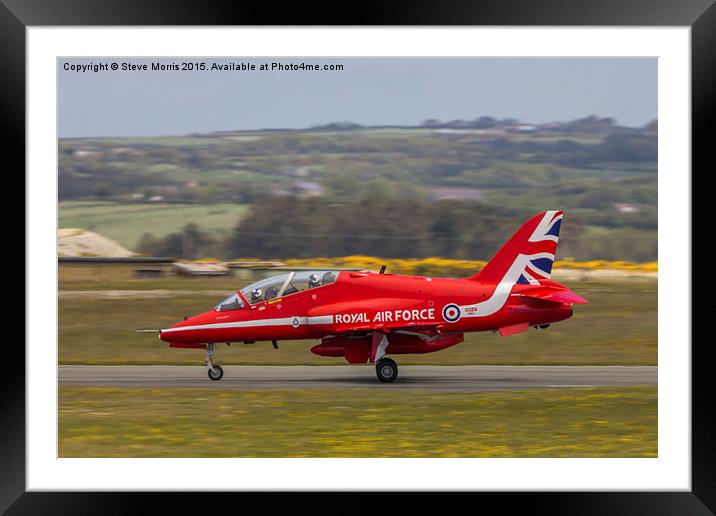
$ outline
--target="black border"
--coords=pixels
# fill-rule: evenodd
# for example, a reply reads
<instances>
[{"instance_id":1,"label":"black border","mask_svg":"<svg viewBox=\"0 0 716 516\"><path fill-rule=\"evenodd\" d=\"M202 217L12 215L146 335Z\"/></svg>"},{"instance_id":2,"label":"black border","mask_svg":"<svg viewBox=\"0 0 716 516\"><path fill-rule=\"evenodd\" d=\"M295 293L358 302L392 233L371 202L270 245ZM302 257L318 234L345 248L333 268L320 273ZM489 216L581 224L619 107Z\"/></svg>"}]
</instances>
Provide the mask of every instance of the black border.
<instances>
[{"instance_id":1,"label":"black border","mask_svg":"<svg viewBox=\"0 0 716 516\"><path fill-rule=\"evenodd\" d=\"M0 118L4 163L13 162L17 171L25 169L25 30L27 26L162 25L484 25L691 26L692 53L692 158L708 158L716 136L714 113L716 98L716 7L713 0L662 0L654 3L646 0L450 0L367 0L353 5L334 2L252 3L223 0L196 2L185 0L0 0ZM501 511L520 508L536 513L563 514L712 514L716 507L716 447L713 442L715 417L710 398L715 386L707 351L713 339L707 339L692 347L692 492L599 493L479 493L480 504L472 510L489 509L485 502L499 503ZM149 509L151 502L182 504L180 512L207 510L218 501L228 501L229 493L205 493L198 496L179 493L25 493L25 359L12 348L7 351L0 396L0 510L13 514L63 513L74 514L116 514ZM335 502L336 495L314 494L294 495L292 505L301 500L314 511L324 507L343 513L365 513L381 506L384 494L352 493ZM712 233L703 221L710 219L694 205L692 212L692 235ZM257 502L266 505L265 495L242 493L241 503L245 509ZM693 321L706 318L708 308L692 297ZM703 253L701 259L691 258L694 269L708 270ZM412 494L409 499L427 508L424 494ZM468 495L453 493L450 501L462 505ZM273 510L283 497L272 493L268 507Z\"/></svg>"}]
</instances>

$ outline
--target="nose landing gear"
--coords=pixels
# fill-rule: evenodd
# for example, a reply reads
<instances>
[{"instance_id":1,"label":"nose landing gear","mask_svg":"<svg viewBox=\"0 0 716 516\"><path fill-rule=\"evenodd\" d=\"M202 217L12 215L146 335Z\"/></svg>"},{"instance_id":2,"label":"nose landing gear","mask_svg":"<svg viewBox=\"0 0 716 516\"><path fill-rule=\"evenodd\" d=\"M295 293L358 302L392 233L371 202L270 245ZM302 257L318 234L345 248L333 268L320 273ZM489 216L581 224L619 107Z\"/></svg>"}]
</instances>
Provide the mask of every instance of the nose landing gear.
<instances>
[{"instance_id":1,"label":"nose landing gear","mask_svg":"<svg viewBox=\"0 0 716 516\"><path fill-rule=\"evenodd\" d=\"M224 373L222 367L218 365L213 364L214 347L214 343L207 343L207 353L206 362L208 370L208 377L214 381L218 381L222 379Z\"/></svg>"},{"instance_id":2,"label":"nose landing gear","mask_svg":"<svg viewBox=\"0 0 716 516\"><path fill-rule=\"evenodd\" d=\"M214 367L210 366L210 368L208 371L208 376L211 380L216 381L220 380L223 376L223 369L220 365L215 365Z\"/></svg>"}]
</instances>

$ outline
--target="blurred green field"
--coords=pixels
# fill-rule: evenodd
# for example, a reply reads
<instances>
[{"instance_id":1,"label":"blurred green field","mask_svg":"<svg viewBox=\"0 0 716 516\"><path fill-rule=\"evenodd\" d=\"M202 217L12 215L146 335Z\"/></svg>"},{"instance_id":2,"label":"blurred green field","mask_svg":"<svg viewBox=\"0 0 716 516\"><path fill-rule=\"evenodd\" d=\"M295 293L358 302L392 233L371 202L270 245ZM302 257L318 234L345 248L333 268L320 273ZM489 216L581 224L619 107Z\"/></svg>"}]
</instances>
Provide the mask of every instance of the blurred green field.
<instances>
[{"instance_id":1,"label":"blurred green field","mask_svg":"<svg viewBox=\"0 0 716 516\"><path fill-rule=\"evenodd\" d=\"M79 228L99 233L116 241L130 249L135 249L142 234L150 233L156 237L162 237L174 232L178 232L188 223L196 223L209 234L215 237L224 237L229 234L248 209L246 205L226 203L211 204L127 203L89 201L61 201L59 205L59 228Z\"/></svg>"},{"instance_id":2,"label":"blurred green field","mask_svg":"<svg viewBox=\"0 0 716 516\"><path fill-rule=\"evenodd\" d=\"M433 354L399 356L397 362L406 364L485 365L490 364L521 365L657 365L657 282L651 278L597 282L566 282L572 289L589 300L591 304L576 306L574 317L543 330L533 330L506 338L489 332L465 334L465 343ZM60 284L59 305L59 364L203 364L204 352L200 350L170 348L153 334L134 334L134 329L167 327L187 315L194 315L209 309L232 291L246 283L232 278L184 279L174 278L101 282L69 282ZM223 364L286 364L331 365L344 363L342 358L318 357L308 351L317 341L280 342L280 350L274 350L269 342L246 345L237 342L230 347L217 346L217 362Z\"/></svg>"},{"instance_id":3,"label":"blurred green field","mask_svg":"<svg viewBox=\"0 0 716 516\"><path fill-rule=\"evenodd\" d=\"M258 391L170 388L59 387L59 457L656 457L658 452L657 431L657 387L602 388L478 393L440 393L358 389L328 390L264 390Z\"/></svg>"},{"instance_id":4,"label":"blurred green field","mask_svg":"<svg viewBox=\"0 0 716 516\"><path fill-rule=\"evenodd\" d=\"M178 146L204 146L222 143L223 139L218 137L203 136L199 137L187 135L185 136L151 136L103 138L99 141L106 145L158 145L175 147ZM70 139L62 139L61 142L69 144L76 143L80 145L88 140L84 139L76 140Z\"/></svg>"}]
</instances>

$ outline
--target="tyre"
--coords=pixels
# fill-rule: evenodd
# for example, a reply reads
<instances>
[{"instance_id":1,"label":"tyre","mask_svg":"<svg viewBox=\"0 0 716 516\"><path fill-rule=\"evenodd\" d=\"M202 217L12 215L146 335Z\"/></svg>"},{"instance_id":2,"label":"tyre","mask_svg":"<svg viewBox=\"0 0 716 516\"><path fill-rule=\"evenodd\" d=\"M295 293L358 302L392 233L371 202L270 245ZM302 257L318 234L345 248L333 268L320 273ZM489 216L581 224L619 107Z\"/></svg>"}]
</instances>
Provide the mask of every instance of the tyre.
<instances>
[{"instance_id":1,"label":"tyre","mask_svg":"<svg viewBox=\"0 0 716 516\"><path fill-rule=\"evenodd\" d=\"M224 372L222 367L218 365L213 365L213 371L212 369L208 369L208 376L211 380L216 381L221 380L223 376Z\"/></svg>"},{"instance_id":2,"label":"tyre","mask_svg":"<svg viewBox=\"0 0 716 516\"><path fill-rule=\"evenodd\" d=\"M398 368L396 362L389 358L385 358L380 360L376 364L376 373L379 380L384 383L389 383L394 381L398 376Z\"/></svg>"}]
</instances>

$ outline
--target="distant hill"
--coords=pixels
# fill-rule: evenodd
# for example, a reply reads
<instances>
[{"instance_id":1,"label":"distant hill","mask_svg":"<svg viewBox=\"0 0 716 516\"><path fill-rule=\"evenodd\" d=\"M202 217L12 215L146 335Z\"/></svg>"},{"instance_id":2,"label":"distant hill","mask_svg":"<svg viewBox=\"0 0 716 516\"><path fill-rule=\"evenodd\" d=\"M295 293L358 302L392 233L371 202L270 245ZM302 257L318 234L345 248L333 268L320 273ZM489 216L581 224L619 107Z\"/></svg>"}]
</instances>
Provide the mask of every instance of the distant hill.
<instances>
[{"instance_id":1,"label":"distant hill","mask_svg":"<svg viewBox=\"0 0 716 516\"><path fill-rule=\"evenodd\" d=\"M155 249L182 256L197 245L192 236L181 237L189 224L197 226L191 231L203 237L199 254L232 258L249 250L267 258L316 256L318 248L330 244L320 255L366 253L384 256L389 241L392 256L419 257L433 252L445 257L488 258L478 248L467 249L462 241L492 238L495 224L519 224L525 216L549 209L563 209L570 217L564 231L574 231L562 251L575 259L651 261L657 258L658 124L654 122L639 128L620 127L608 118L589 117L569 122L533 124L479 117L472 120L428 121L417 127L361 127L346 122L301 130L244 131L157 137L59 139L59 226L95 230L143 254ZM378 203L369 214L355 210L367 199ZM408 203L412 207L396 220L397 203ZM388 231L405 234L385 240ZM372 236L358 243L356 234ZM362 249L348 249L351 240ZM415 225L410 235L405 227Z\"/></svg>"},{"instance_id":2,"label":"distant hill","mask_svg":"<svg viewBox=\"0 0 716 516\"><path fill-rule=\"evenodd\" d=\"M429 197L436 188L482 192L483 201L496 205L519 203L539 207L547 201L564 208L613 209L613 204L656 204L657 132L654 126L626 128L592 118L561 124L494 126L482 129L480 123L441 123L413 128L324 127L305 130L260 132L252 131L173 137L59 139L59 200L132 202L233 203L249 204L291 194L304 197L324 196L340 202L351 202L378 191L385 195L408 198Z\"/></svg>"},{"instance_id":3,"label":"distant hill","mask_svg":"<svg viewBox=\"0 0 716 516\"><path fill-rule=\"evenodd\" d=\"M137 254L127 249L118 243L102 235L92 232L74 228L68 228L58 230L58 253L60 257L83 256L110 257L129 257Z\"/></svg>"}]
</instances>

